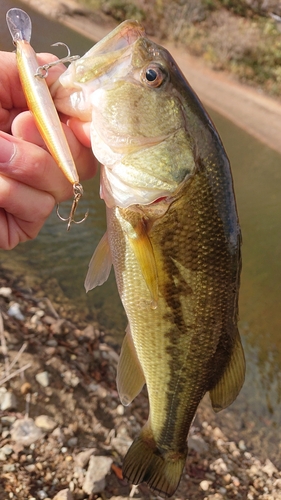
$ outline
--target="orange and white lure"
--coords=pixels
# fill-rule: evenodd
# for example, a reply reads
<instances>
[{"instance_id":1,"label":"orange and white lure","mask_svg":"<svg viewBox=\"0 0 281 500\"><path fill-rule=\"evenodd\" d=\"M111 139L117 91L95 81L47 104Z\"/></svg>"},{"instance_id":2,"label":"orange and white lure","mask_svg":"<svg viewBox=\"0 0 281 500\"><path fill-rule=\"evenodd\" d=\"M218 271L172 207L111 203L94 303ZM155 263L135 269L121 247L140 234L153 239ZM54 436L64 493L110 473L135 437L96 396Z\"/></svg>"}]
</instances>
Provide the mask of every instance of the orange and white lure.
<instances>
[{"instance_id":1,"label":"orange and white lure","mask_svg":"<svg viewBox=\"0 0 281 500\"><path fill-rule=\"evenodd\" d=\"M33 115L38 129L50 153L66 177L73 186L74 197L70 214L67 219L62 219L68 222L67 230L73 222L79 223L86 219L87 213L84 219L78 222L74 221L74 214L79 200L83 193L83 188L79 181L79 178L74 161L49 89L45 79L48 73L49 68L61 62L67 62L78 58L80 56L70 56L69 54L64 58L42 66L39 65L36 54L30 43L32 28L31 19L25 11L17 8L12 8L7 12L6 17L7 24L13 40L16 50L17 63L20 79L27 103L29 109ZM54 45L60 45L60 43Z\"/></svg>"}]
</instances>

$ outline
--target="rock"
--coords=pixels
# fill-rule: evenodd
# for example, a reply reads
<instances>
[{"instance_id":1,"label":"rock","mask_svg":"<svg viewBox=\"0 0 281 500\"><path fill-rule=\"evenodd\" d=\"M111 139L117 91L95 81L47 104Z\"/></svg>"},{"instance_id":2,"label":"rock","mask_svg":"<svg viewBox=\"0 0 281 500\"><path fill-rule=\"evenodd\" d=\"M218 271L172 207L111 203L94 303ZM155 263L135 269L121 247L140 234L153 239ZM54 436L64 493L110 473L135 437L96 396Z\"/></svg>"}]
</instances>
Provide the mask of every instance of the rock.
<instances>
[{"instance_id":1,"label":"rock","mask_svg":"<svg viewBox=\"0 0 281 500\"><path fill-rule=\"evenodd\" d=\"M250 474L251 476L255 476L259 474L259 469L254 463L252 466L251 464L250 470L249 468Z\"/></svg>"},{"instance_id":2,"label":"rock","mask_svg":"<svg viewBox=\"0 0 281 500\"><path fill-rule=\"evenodd\" d=\"M209 481L205 480L204 480L200 482L200 486L203 491L208 491L209 487L211 483Z\"/></svg>"},{"instance_id":3,"label":"rock","mask_svg":"<svg viewBox=\"0 0 281 500\"><path fill-rule=\"evenodd\" d=\"M278 472L277 468L275 466L269 459L266 459L265 465L262 467L262 471L268 475L270 477L272 477L273 474Z\"/></svg>"},{"instance_id":4,"label":"rock","mask_svg":"<svg viewBox=\"0 0 281 500\"><path fill-rule=\"evenodd\" d=\"M74 436L75 437L71 437L67 442L67 446L71 447L75 447L76 446L78 442L78 438Z\"/></svg>"},{"instance_id":5,"label":"rock","mask_svg":"<svg viewBox=\"0 0 281 500\"><path fill-rule=\"evenodd\" d=\"M76 457L75 458L75 463L77 466L78 467L84 468L87 464L88 463L91 456L96 450L95 448L91 448L79 453L78 453Z\"/></svg>"},{"instance_id":6,"label":"rock","mask_svg":"<svg viewBox=\"0 0 281 500\"><path fill-rule=\"evenodd\" d=\"M232 478L232 477L229 473L223 476L224 481L228 484L231 482Z\"/></svg>"},{"instance_id":7,"label":"rock","mask_svg":"<svg viewBox=\"0 0 281 500\"><path fill-rule=\"evenodd\" d=\"M12 293L12 289L9 287L1 287L0 290L0 295L7 298L10 297Z\"/></svg>"},{"instance_id":8,"label":"rock","mask_svg":"<svg viewBox=\"0 0 281 500\"><path fill-rule=\"evenodd\" d=\"M116 409L116 410L117 415L121 415L120 416L124 415L125 409L123 405L118 405Z\"/></svg>"},{"instance_id":9,"label":"rock","mask_svg":"<svg viewBox=\"0 0 281 500\"><path fill-rule=\"evenodd\" d=\"M224 439L224 435L220 428L216 427L213 430L213 437L216 439Z\"/></svg>"},{"instance_id":10,"label":"rock","mask_svg":"<svg viewBox=\"0 0 281 500\"><path fill-rule=\"evenodd\" d=\"M16 421L16 417L14 416L4 416L2 417L1 418L1 422L3 425L4 426L10 426Z\"/></svg>"},{"instance_id":11,"label":"rock","mask_svg":"<svg viewBox=\"0 0 281 500\"><path fill-rule=\"evenodd\" d=\"M32 392L32 388L30 383L26 382L24 382L21 386L20 391L22 392L20 393L24 395L28 394Z\"/></svg>"},{"instance_id":12,"label":"rock","mask_svg":"<svg viewBox=\"0 0 281 500\"><path fill-rule=\"evenodd\" d=\"M50 326L50 329L53 335L60 335L62 332L62 327L65 322L65 319L62 318L57 320Z\"/></svg>"},{"instance_id":13,"label":"rock","mask_svg":"<svg viewBox=\"0 0 281 500\"><path fill-rule=\"evenodd\" d=\"M8 315L15 318L16 319L22 321L26 318L25 317L22 313L20 309L20 305L18 303L14 302L15 303L12 303L7 312Z\"/></svg>"},{"instance_id":14,"label":"rock","mask_svg":"<svg viewBox=\"0 0 281 500\"><path fill-rule=\"evenodd\" d=\"M41 429L42 429L47 432L52 432L57 426L58 425L57 422L50 417L46 415L41 415L35 418L35 425Z\"/></svg>"},{"instance_id":15,"label":"rock","mask_svg":"<svg viewBox=\"0 0 281 500\"><path fill-rule=\"evenodd\" d=\"M237 447L235 442L231 441L233 442L229 442L228 447L229 447L229 451L232 453L237 451Z\"/></svg>"},{"instance_id":16,"label":"rock","mask_svg":"<svg viewBox=\"0 0 281 500\"><path fill-rule=\"evenodd\" d=\"M113 460L109 457L99 456L91 456L90 459L88 468L83 486L83 491L88 494L97 493L102 492L105 488L105 477L110 471Z\"/></svg>"},{"instance_id":17,"label":"rock","mask_svg":"<svg viewBox=\"0 0 281 500\"><path fill-rule=\"evenodd\" d=\"M210 469L214 471L218 474L220 475L224 475L228 473L229 472L228 468L226 464L222 458L220 458L216 460L211 464L210 465Z\"/></svg>"},{"instance_id":18,"label":"rock","mask_svg":"<svg viewBox=\"0 0 281 500\"><path fill-rule=\"evenodd\" d=\"M94 326L91 324L89 324L85 329L81 331L81 336L85 337L89 339L94 339L96 338Z\"/></svg>"},{"instance_id":19,"label":"rock","mask_svg":"<svg viewBox=\"0 0 281 500\"><path fill-rule=\"evenodd\" d=\"M238 444L239 449L242 451L246 451L246 446L244 440L240 440Z\"/></svg>"},{"instance_id":20,"label":"rock","mask_svg":"<svg viewBox=\"0 0 281 500\"><path fill-rule=\"evenodd\" d=\"M54 500L73 500L73 497L71 491L68 489L64 489L57 493L53 499Z\"/></svg>"},{"instance_id":21,"label":"rock","mask_svg":"<svg viewBox=\"0 0 281 500\"><path fill-rule=\"evenodd\" d=\"M232 476L232 482L234 486L238 488L240 485L240 481L238 477L234 476Z\"/></svg>"},{"instance_id":22,"label":"rock","mask_svg":"<svg viewBox=\"0 0 281 500\"><path fill-rule=\"evenodd\" d=\"M3 467L3 472L7 472L7 473L11 472L15 472L16 468L17 467L13 464L4 464Z\"/></svg>"},{"instance_id":23,"label":"rock","mask_svg":"<svg viewBox=\"0 0 281 500\"><path fill-rule=\"evenodd\" d=\"M13 448L12 448L8 445L3 446L1 449L0 447L0 452L4 453L7 456L11 455L13 452Z\"/></svg>"},{"instance_id":24,"label":"rock","mask_svg":"<svg viewBox=\"0 0 281 500\"><path fill-rule=\"evenodd\" d=\"M47 347L46 346L45 351L47 357L52 356L56 353L56 348L54 347Z\"/></svg>"},{"instance_id":25,"label":"rock","mask_svg":"<svg viewBox=\"0 0 281 500\"><path fill-rule=\"evenodd\" d=\"M70 370L66 370L62 375L66 384L72 387L76 387L80 382L80 379Z\"/></svg>"},{"instance_id":26,"label":"rock","mask_svg":"<svg viewBox=\"0 0 281 500\"><path fill-rule=\"evenodd\" d=\"M131 500L132 497L116 496L112 496L111 495L110 500ZM162 498L160 497L156 497L160 499ZM133 488L132 491L134 491Z\"/></svg>"},{"instance_id":27,"label":"rock","mask_svg":"<svg viewBox=\"0 0 281 500\"><path fill-rule=\"evenodd\" d=\"M38 497L40 500L44 500L48 497L47 493L43 490L39 490L37 493Z\"/></svg>"},{"instance_id":28,"label":"rock","mask_svg":"<svg viewBox=\"0 0 281 500\"><path fill-rule=\"evenodd\" d=\"M58 343L56 340L57 339L49 339L46 343L47 346L52 347L57 347Z\"/></svg>"},{"instance_id":29,"label":"rock","mask_svg":"<svg viewBox=\"0 0 281 500\"><path fill-rule=\"evenodd\" d=\"M6 461L7 459L7 457L4 452L1 451L1 448L0 450L0 461Z\"/></svg>"},{"instance_id":30,"label":"rock","mask_svg":"<svg viewBox=\"0 0 281 500\"><path fill-rule=\"evenodd\" d=\"M0 407L2 411L14 409L18 408L17 407L17 400L15 396L12 392L7 392L1 396L1 403Z\"/></svg>"},{"instance_id":31,"label":"rock","mask_svg":"<svg viewBox=\"0 0 281 500\"><path fill-rule=\"evenodd\" d=\"M28 446L35 442L43 437L43 431L36 426L34 420L31 418L26 418L24 419L19 419L15 421L11 429L11 436L12 440L18 444L22 444L24 446Z\"/></svg>"},{"instance_id":32,"label":"rock","mask_svg":"<svg viewBox=\"0 0 281 500\"><path fill-rule=\"evenodd\" d=\"M45 314L45 312L41 309L40 309L36 311L35 314L38 318L42 318Z\"/></svg>"},{"instance_id":33,"label":"rock","mask_svg":"<svg viewBox=\"0 0 281 500\"><path fill-rule=\"evenodd\" d=\"M128 450L129 446L132 444L132 440L128 437L124 436L118 436L116 437L111 439L111 446L122 456L124 456Z\"/></svg>"},{"instance_id":34,"label":"rock","mask_svg":"<svg viewBox=\"0 0 281 500\"><path fill-rule=\"evenodd\" d=\"M35 377L36 381L43 387L48 387L49 385L49 373L46 371L36 374Z\"/></svg>"},{"instance_id":35,"label":"rock","mask_svg":"<svg viewBox=\"0 0 281 500\"><path fill-rule=\"evenodd\" d=\"M36 468L35 464L29 464L31 465L27 465L24 467L27 472L31 474L32 473L36 470Z\"/></svg>"},{"instance_id":36,"label":"rock","mask_svg":"<svg viewBox=\"0 0 281 500\"><path fill-rule=\"evenodd\" d=\"M42 321L48 325L49 325L53 324L58 320L53 317L49 315L45 315L43 319L44 320Z\"/></svg>"},{"instance_id":37,"label":"rock","mask_svg":"<svg viewBox=\"0 0 281 500\"><path fill-rule=\"evenodd\" d=\"M188 448L193 450L200 454L201 454L208 451L208 445L201 436L197 435L190 435L188 439Z\"/></svg>"},{"instance_id":38,"label":"rock","mask_svg":"<svg viewBox=\"0 0 281 500\"><path fill-rule=\"evenodd\" d=\"M60 427L56 427L52 433L51 436L57 440L58 442L62 444L65 438L64 434L61 428Z\"/></svg>"},{"instance_id":39,"label":"rock","mask_svg":"<svg viewBox=\"0 0 281 500\"><path fill-rule=\"evenodd\" d=\"M1 388L0 386L0 404L1 402L1 401L4 395L5 394L7 393L7 389L6 388L2 386Z\"/></svg>"}]
</instances>

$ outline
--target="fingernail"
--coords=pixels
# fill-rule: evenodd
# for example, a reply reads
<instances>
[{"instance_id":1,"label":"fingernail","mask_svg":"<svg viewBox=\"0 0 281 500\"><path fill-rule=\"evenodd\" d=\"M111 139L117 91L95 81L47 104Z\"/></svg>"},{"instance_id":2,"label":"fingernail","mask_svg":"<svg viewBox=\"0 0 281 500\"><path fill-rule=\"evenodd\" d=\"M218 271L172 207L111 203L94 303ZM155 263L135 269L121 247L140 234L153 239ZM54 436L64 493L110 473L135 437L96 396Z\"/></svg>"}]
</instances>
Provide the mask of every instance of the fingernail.
<instances>
[{"instance_id":1,"label":"fingernail","mask_svg":"<svg viewBox=\"0 0 281 500\"><path fill-rule=\"evenodd\" d=\"M0 164L4 164L9 163L12 159L15 153L15 144L12 142L8 140L3 137L0 137Z\"/></svg>"}]
</instances>

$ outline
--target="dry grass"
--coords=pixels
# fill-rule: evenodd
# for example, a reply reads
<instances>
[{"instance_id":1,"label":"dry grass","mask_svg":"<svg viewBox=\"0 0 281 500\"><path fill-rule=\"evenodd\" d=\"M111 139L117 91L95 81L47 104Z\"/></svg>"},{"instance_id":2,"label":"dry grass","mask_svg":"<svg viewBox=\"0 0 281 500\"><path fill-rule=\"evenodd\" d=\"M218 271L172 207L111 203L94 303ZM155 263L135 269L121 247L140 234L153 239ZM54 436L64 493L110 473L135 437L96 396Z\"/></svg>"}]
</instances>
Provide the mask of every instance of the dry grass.
<instances>
[{"instance_id":1,"label":"dry grass","mask_svg":"<svg viewBox=\"0 0 281 500\"><path fill-rule=\"evenodd\" d=\"M238 79L261 88L271 95L281 95L281 35L275 20L269 15L273 13L281 16L281 0L79 0L93 10L99 9L119 22L127 18L135 18L143 23L149 36L156 36L159 40L166 39L182 44L192 53L205 59L212 68L219 70L226 70L232 72Z\"/></svg>"}]
</instances>

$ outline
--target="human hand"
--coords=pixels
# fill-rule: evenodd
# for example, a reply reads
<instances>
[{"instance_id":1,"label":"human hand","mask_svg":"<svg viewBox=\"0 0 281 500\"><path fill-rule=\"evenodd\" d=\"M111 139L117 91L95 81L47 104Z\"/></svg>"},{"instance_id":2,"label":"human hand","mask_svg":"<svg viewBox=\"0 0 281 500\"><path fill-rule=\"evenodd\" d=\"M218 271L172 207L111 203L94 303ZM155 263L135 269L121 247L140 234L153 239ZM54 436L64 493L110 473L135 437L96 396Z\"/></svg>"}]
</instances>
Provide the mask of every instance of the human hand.
<instances>
[{"instance_id":1,"label":"human hand","mask_svg":"<svg viewBox=\"0 0 281 500\"><path fill-rule=\"evenodd\" d=\"M21 242L35 238L55 204L71 197L73 193L72 186L62 173L49 153L35 125L33 117L27 109L17 70L15 54L1 52L0 65L0 209L0 249L11 249ZM87 125L83 124L77 120L69 120L70 127L64 124L65 131L81 181L91 177L96 173L97 163L89 147L90 143ZM50 69L47 82L50 86L65 69L61 64ZM38 58L41 65L56 59L52 54L41 54ZM66 116L63 121L68 121Z\"/></svg>"}]
</instances>

